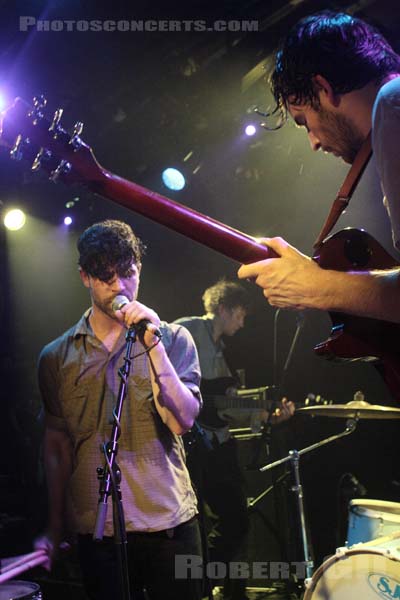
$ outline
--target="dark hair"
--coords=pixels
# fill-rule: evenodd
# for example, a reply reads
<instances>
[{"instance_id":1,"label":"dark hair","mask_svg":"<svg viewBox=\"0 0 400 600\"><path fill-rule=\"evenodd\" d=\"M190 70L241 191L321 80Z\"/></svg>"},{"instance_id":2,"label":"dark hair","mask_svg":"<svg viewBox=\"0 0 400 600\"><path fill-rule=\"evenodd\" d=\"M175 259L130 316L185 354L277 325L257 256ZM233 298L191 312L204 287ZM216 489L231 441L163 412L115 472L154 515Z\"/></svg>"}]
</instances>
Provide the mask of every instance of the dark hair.
<instances>
[{"instance_id":1,"label":"dark hair","mask_svg":"<svg viewBox=\"0 0 400 600\"><path fill-rule=\"evenodd\" d=\"M88 274L105 282L109 281L116 274L120 277L127 277L131 275L132 263L140 264L145 247L141 241L133 232L130 226L123 222L115 220L106 220L95 224L85 230L78 240L77 245L79 256L78 264Z\"/></svg>"},{"instance_id":2,"label":"dark hair","mask_svg":"<svg viewBox=\"0 0 400 600\"><path fill-rule=\"evenodd\" d=\"M249 295L246 289L238 283L222 279L220 280L212 286L206 289L202 297L204 307L207 313L216 314L219 305L223 305L227 308L232 309L240 306L247 310L250 308L250 300Z\"/></svg>"},{"instance_id":3,"label":"dark hair","mask_svg":"<svg viewBox=\"0 0 400 600\"><path fill-rule=\"evenodd\" d=\"M332 86L334 93L343 94L362 87L373 80L378 82L390 73L400 72L400 58L378 30L361 20L344 13L336 13L332 11L322 11L299 21L289 32L276 55L275 68L270 78L272 91L276 102L276 108L286 116L289 97L293 104L309 103L314 107L318 107L318 97L313 82L313 77L318 74L324 76Z\"/></svg>"}]
</instances>

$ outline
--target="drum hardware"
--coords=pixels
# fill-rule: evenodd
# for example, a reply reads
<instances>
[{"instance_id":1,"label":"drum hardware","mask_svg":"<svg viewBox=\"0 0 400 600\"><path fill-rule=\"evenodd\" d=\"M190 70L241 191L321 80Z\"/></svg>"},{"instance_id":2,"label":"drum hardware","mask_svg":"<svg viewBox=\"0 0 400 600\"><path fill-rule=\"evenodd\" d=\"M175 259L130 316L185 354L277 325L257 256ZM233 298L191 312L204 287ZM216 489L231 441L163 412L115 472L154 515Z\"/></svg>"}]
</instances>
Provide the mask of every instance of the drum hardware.
<instances>
[{"instance_id":1,"label":"drum hardware","mask_svg":"<svg viewBox=\"0 0 400 600\"><path fill-rule=\"evenodd\" d=\"M241 428L236 428L230 429L230 433L235 439L244 441L256 438L260 438L263 434L260 432L254 433L250 427L245 427Z\"/></svg>"},{"instance_id":2,"label":"drum hardware","mask_svg":"<svg viewBox=\"0 0 400 600\"><path fill-rule=\"evenodd\" d=\"M294 480L294 485L291 490L296 494L300 526L300 531L303 549L303 554L306 573L307 578L311 578L314 566L309 549L303 498L303 490L300 477L299 463L301 456L348 435L355 431L357 423L357 418L353 419L348 419L345 430L337 434L331 436L300 450L291 450L287 456L279 460L275 461L260 468L261 473L267 471L283 464L287 462L291 463ZM318 407L324 409L331 407ZM305 409L298 409L304 411Z\"/></svg>"}]
</instances>

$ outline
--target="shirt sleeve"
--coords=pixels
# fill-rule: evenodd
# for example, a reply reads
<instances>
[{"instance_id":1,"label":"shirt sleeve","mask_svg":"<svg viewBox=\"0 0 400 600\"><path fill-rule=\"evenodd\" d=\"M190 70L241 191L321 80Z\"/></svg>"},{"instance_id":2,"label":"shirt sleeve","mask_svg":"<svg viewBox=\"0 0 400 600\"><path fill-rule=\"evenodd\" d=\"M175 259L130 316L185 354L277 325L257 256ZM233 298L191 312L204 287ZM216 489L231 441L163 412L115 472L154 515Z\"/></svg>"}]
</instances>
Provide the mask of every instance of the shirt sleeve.
<instances>
[{"instance_id":1,"label":"shirt sleeve","mask_svg":"<svg viewBox=\"0 0 400 600\"><path fill-rule=\"evenodd\" d=\"M168 356L180 379L192 392L198 399L202 407L202 400L200 390L200 383L201 377L200 368L197 350L191 334L185 327L175 324L171 324L162 328L163 334L163 340Z\"/></svg>"},{"instance_id":2,"label":"shirt sleeve","mask_svg":"<svg viewBox=\"0 0 400 600\"><path fill-rule=\"evenodd\" d=\"M58 394L60 387L56 357L52 355L48 345L42 351L39 357L38 364L38 383L45 414L45 423L48 428L66 431L66 423L63 416Z\"/></svg>"},{"instance_id":3,"label":"shirt sleeve","mask_svg":"<svg viewBox=\"0 0 400 600\"><path fill-rule=\"evenodd\" d=\"M400 250L400 155L399 150L400 128L400 77L383 86L378 94L373 113L373 148L377 164L383 192L385 197L384 203L388 211L391 222L393 241L394 246Z\"/></svg>"}]
</instances>

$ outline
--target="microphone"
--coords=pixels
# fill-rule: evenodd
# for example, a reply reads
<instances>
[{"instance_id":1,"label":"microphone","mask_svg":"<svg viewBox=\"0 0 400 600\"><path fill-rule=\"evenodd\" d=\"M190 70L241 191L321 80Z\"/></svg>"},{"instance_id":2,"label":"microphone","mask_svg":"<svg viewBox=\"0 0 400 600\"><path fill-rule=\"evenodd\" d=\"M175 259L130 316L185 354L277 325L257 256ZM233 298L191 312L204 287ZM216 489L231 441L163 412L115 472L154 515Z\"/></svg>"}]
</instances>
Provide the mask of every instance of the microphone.
<instances>
[{"instance_id":1,"label":"microphone","mask_svg":"<svg viewBox=\"0 0 400 600\"><path fill-rule=\"evenodd\" d=\"M143 335L146 330L147 330L154 335L160 339L162 338L161 331L148 319L143 319L136 323L129 326L135 330L137 334ZM122 295L117 295L114 299L112 303L112 310L115 312L130 302L126 296Z\"/></svg>"}]
</instances>

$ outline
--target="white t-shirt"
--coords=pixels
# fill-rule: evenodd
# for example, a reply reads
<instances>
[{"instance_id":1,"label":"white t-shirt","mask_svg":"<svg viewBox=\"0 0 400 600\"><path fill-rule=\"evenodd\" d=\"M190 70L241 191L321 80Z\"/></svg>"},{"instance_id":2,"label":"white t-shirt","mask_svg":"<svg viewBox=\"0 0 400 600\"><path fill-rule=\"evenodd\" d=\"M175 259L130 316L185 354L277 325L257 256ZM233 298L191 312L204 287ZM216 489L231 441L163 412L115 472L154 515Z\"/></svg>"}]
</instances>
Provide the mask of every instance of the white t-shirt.
<instances>
[{"instance_id":1,"label":"white t-shirt","mask_svg":"<svg viewBox=\"0 0 400 600\"><path fill-rule=\"evenodd\" d=\"M390 217L392 230L393 244L400 251L400 76L382 86L378 93L373 109L372 120L372 144L379 175L384 196L384 202Z\"/></svg>"}]
</instances>

